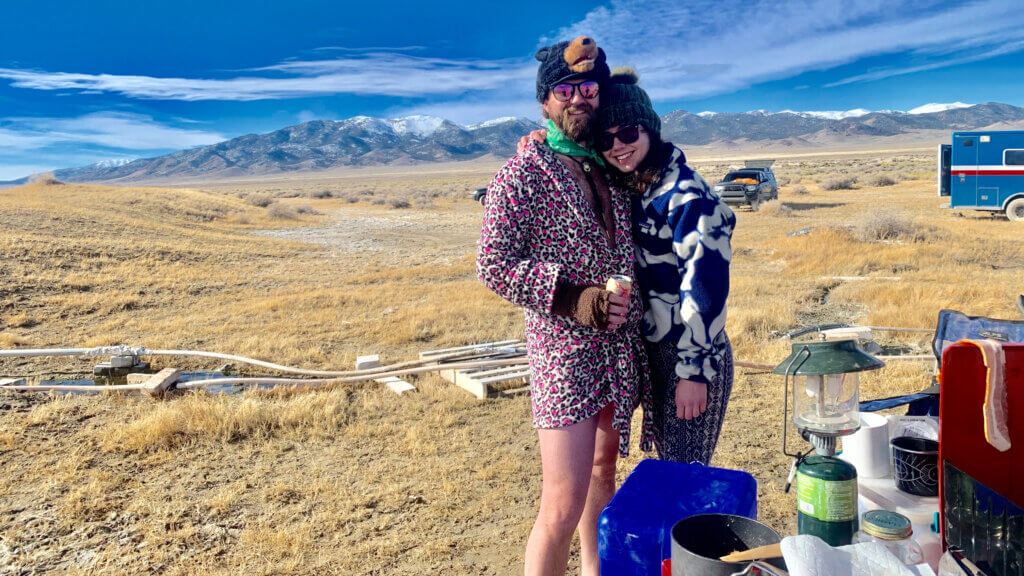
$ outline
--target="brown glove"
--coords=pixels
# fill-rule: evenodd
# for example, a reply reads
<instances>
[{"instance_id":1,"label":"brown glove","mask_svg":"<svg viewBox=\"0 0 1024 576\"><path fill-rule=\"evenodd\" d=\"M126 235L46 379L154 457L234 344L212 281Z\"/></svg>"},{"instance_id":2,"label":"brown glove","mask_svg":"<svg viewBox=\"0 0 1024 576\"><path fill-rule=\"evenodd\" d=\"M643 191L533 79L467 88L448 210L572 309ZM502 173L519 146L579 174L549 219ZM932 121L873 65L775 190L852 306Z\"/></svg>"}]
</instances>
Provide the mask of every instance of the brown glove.
<instances>
[{"instance_id":1,"label":"brown glove","mask_svg":"<svg viewBox=\"0 0 1024 576\"><path fill-rule=\"evenodd\" d=\"M570 318L586 326L601 330L607 330L609 326L609 302L608 297L611 293L602 286L596 285L573 285L559 283L552 304L552 312L557 315Z\"/></svg>"}]
</instances>

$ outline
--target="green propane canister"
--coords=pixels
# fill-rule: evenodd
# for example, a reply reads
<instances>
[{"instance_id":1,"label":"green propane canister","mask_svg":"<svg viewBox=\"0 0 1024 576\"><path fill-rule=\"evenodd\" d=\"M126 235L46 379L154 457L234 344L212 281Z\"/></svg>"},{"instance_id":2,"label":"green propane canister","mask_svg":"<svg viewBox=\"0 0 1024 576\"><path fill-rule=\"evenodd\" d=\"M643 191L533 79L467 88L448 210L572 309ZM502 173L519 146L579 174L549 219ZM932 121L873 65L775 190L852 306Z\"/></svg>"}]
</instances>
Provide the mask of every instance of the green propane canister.
<instances>
[{"instance_id":1,"label":"green propane canister","mask_svg":"<svg viewBox=\"0 0 1024 576\"><path fill-rule=\"evenodd\" d=\"M818 536L831 546L849 545L858 529L858 494L856 469L850 463L828 456L812 455L803 459L798 466L796 478L798 509L798 533Z\"/></svg>"}]
</instances>

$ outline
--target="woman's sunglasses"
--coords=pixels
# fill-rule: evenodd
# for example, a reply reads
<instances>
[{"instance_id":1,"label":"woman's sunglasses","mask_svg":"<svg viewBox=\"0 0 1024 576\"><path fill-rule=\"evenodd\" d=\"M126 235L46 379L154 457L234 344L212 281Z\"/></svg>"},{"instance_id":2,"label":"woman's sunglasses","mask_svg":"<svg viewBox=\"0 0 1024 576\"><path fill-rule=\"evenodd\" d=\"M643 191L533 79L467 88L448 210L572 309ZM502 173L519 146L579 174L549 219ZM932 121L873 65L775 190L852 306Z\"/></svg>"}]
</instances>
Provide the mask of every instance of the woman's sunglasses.
<instances>
[{"instance_id":1,"label":"woman's sunglasses","mask_svg":"<svg viewBox=\"0 0 1024 576\"><path fill-rule=\"evenodd\" d=\"M585 99L592 99L598 96L599 90L599 84L595 81L586 81L579 84L568 84L570 83L559 84L552 88L552 92L556 100L562 102L566 102L571 100L578 89L581 96Z\"/></svg>"},{"instance_id":2,"label":"woman's sunglasses","mask_svg":"<svg viewBox=\"0 0 1024 576\"><path fill-rule=\"evenodd\" d=\"M639 139L640 130L639 126L626 126L615 132L602 132L596 135L594 139L594 146L596 150L602 152L610 150L614 147L614 140L617 139L624 144L630 144L635 142Z\"/></svg>"}]
</instances>

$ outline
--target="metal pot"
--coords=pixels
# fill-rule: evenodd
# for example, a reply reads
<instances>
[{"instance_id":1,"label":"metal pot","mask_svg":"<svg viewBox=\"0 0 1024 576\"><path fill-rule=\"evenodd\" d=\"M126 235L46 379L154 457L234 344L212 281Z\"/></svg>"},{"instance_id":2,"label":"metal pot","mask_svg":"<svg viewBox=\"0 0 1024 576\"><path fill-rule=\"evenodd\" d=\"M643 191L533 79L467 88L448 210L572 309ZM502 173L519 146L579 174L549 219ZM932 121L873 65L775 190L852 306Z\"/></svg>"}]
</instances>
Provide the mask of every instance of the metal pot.
<instances>
[{"instance_id":1,"label":"metal pot","mask_svg":"<svg viewBox=\"0 0 1024 576\"><path fill-rule=\"evenodd\" d=\"M681 520L674 525L671 531L671 576L729 576L743 572L749 568L750 562L733 563L720 561L720 557L735 551L740 551L780 542L781 538L777 532L765 524L742 516L726 514L699 514ZM767 561L770 565L780 569L779 574L785 574L785 562L779 558Z\"/></svg>"},{"instance_id":2,"label":"metal pot","mask_svg":"<svg viewBox=\"0 0 1024 576\"><path fill-rule=\"evenodd\" d=\"M920 496L933 497L938 495L939 473L938 451L939 447L938 442L932 440L906 436L893 438L890 443L892 450L896 485L898 489L907 493Z\"/></svg>"}]
</instances>

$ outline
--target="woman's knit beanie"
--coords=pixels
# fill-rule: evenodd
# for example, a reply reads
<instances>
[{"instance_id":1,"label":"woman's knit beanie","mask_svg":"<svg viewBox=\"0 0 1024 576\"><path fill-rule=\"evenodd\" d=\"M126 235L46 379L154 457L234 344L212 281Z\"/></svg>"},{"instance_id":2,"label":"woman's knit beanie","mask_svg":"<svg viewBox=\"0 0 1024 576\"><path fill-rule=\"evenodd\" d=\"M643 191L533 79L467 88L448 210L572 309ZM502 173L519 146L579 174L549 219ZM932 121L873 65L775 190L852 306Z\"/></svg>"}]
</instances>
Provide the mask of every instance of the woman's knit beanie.
<instances>
[{"instance_id":1,"label":"woman's knit beanie","mask_svg":"<svg viewBox=\"0 0 1024 576\"><path fill-rule=\"evenodd\" d=\"M601 100L597 112L597 129L603 131L618 126L642 125L649 133L660 137L661 120L654 110L650 99L646 92L638 86L638 75L632 68L624 67L612 71L608 84L601 94Z\"/></svg>"}]
</instances>

